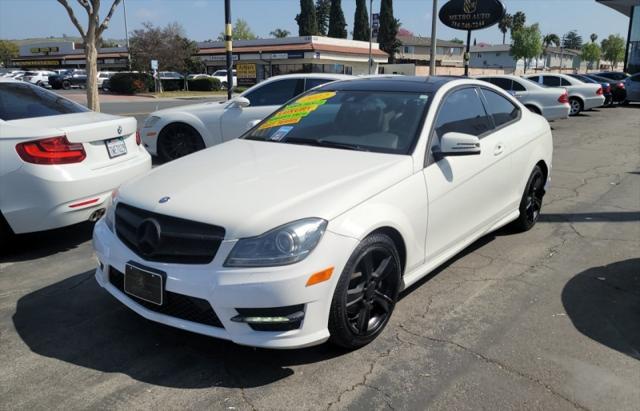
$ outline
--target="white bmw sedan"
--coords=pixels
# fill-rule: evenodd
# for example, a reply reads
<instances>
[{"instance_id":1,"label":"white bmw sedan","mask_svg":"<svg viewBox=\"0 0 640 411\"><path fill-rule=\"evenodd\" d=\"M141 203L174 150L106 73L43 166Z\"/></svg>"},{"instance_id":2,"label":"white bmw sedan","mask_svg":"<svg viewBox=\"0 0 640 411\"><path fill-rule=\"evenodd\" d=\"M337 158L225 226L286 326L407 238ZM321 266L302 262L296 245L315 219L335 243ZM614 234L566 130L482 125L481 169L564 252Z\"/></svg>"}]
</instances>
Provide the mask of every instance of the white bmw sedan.
<instances>
[{"instance_id":1,"label":"white bmw sedan","mask_svg":"<svg viewBox=\"0 0 640 411\"><path fill-rule=\"evenodd\" d=\"M338 80L353 78L347 75L319 74L300 74L284 75L273 77L250 88L239 96L227 102L211 102L170 108L154 112L145 120L141 131L143 144L152 155L157 155L162 161L170 161L194 152L238 137L251 128L253 122L261 120L292 98L319 85Z\"/></svg>"},{"instance_id":2,"label":"white bmw sedan","mask_svg":"<svg viewBox=\"0 0 640 411\"><path fill-rule=\"evenodd\" d=\"M399 293L482 236L509 223L524 232L537 222L551 169L552 137L548 122L502 90L486 82L456 78L380 77L330 83L291 101L239 138L158 168L142 178L121 187L106 214L95 227L93 240L99 263L95 276L100 285L126 306L149 320L246 345L275 348L305 347L329 340L343 347L356 348L367 344L382 332L394 310Z\"/></svg>"},{"instance_id":3,"label":"white bmw sedan","mask_svg":"<svg viewBox=\"0 0 640 411\"><path fill-rule=\"evenodd\" d=\"M102 215L114 189L123 183L151 169L151 157L141 145L136 132L136 119L129 117L121 117L93 112L82 106L35 85L10 79L0 79L0 232L0 241L9 241L10 234L33 232L56 228L90 220L96 220Z\"/></svg>"},{"instance_id":4,"label":"white bmw sedan","mask_svg":"<svg viewBox=\"0 0 640 411\"><path fill-rule=\"evenodd\" d=\"M570 115L574 116L585 110L589 110L603 105L605 101L604 90L600 84L585 83L568 75L561 74L545 73L546 74L523 76L523 77L530 80L547 87L563 87L567 89L569 95Z\"/></svg>"},{"instance_id":5,"label":"white bmw sedan","mask_svg":"<svg viewBox=\"0 0 640 411\"><path fill-rule=\"evenodd\" d=\"M526 107L531 111L544 117L549 121L568 118L570 112L569 97L567 90L559 87L544 87L532 81L511 75L487 75L475 77L478 79L489 82L503 89L520 101Z\"/></svg>"}]
</instances>

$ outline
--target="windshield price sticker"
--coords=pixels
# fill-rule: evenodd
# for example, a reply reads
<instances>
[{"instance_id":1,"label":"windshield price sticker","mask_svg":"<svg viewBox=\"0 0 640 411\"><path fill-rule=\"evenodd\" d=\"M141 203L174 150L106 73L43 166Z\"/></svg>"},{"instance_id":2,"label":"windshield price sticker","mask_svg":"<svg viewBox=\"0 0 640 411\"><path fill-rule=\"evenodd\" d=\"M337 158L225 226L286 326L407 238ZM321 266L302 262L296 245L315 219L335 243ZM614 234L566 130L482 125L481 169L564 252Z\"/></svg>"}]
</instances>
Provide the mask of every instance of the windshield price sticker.
<instances>
[{"instance_id":1,"label":"windshield price sticker","mask_svg":"<svg viewBox=\"0 0 640 411\"><path fill-rule=\"evenodd\" d=\"M283 126L278 129L270 138L273 141L279 141L283 139L293 128L293 126Z\"/></svg>"},{"instance_id":2,"label":"windshield price sticker","mask_svg":"<svg viewBox=\"0 0 640 411\"><path fill-rule=\"evenodd\" d=\"M263 124L259 129L266 129L286 125L299 123L302 119L315 110L320 106L325 104L327 100L335 96L337 92L322 92L306 96L299 99L287 106L273 117Z\"/></svg>"}]
</instances>

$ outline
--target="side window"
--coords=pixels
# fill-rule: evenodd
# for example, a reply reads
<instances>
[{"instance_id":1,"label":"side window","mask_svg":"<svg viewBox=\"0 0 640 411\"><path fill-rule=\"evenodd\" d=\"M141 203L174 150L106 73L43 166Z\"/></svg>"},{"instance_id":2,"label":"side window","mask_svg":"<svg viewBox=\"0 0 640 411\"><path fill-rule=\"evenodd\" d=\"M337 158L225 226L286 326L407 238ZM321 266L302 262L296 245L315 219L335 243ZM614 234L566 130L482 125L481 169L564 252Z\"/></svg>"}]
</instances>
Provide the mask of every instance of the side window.
<instances>
[{"instance_id":1,"label":"side window","mask_svg":"<svg viewBox=\"0 0 640 411\"><path fill-rule=\"evenodd\" d=\"M526 89L519 81L515 81L514 79L512 86L512 90L517 92L520 91L526 91Z\"/></svg>"},{"instance_id":2,"label":"side window","mask_svg":"<svg viewBox=\"0 0 640 411\"><path fill-rule=\"evenodd\" d=\"M560 79L561 81L560 85L563 86L571 86L572 84L567 80L563 78Z\"/></svg>"},{"instance_id":3,"label":"side window","mask_svg":"<svg viewBox=\"0 0 640 411\"><path fill-rule=\"evenodd\" d=\"M552 87L556 87L560 86L560 79L559 77L544 75L546 76L542 76L544 85Z\"/></svg>"},{"instance_id":4,"label":"side window","mask_svg":"<svg viewBox=\"0 0 640 411\"><path fill-rule=\"evenodd\" d=\"M510 91L512 86L512 80L503 78L490 78L489 81L490 82L498 87L499 87L506 91Z\"/></svg>"},{"instance_id":5,"label":"side window","mask_svg":"<svg viewBox=\"0 0 640 411\"><path fill-rule=\"evenodd\" d=\"M317 86L333 81L335 81L331 79L321 78L307 78L305 81L305 91L309 90Z\"/></svg>"},{"instance_id":6,"label":"side window","mask_svg":"<svg viewBox=\"0 0 640 411\"><path fill-rule=\"evenodd\" d=\"M459 132L479 136L492 128L489 117L487 115L475 88L467 88L455 91L447 96L440 107L435 124L435 131L438 141L446 132Z\"/></svg>"},{"instance_id":7,"label":"side window","mask_svg":"<svg viewBox=\"0 0 640 411\"><path fill-rule=\"evenodd\" d=\"M251 103L251 106L266 106L281 105L297 95L303 92L304 79L287 79L283 80L276 80L264 85L244 96L249 99Z\"/></svg>"},{"instance_id":8,"label":"side window","mask_svg":"<svg viewBox=\"0 0 640 411\"><path fill-rule=\"evenodd\" d=\"M540 76L530 76L532 77L527 77L527 79L529 79L531 81L538 83L540 82Z\"/></svg>"},{"instance_id":9,"label":"side window","mask_svg":"<svg viewBox=\"0 0 640 411\"><path fill-rule=\"evenodd\" d=\"M488 113L494 120L495 127L499 127L512 121L518 118L519 114L519 109L507 99L491 90L485 89L481 89L487 103L486 108Z\"/></svg>"}]
</instances>

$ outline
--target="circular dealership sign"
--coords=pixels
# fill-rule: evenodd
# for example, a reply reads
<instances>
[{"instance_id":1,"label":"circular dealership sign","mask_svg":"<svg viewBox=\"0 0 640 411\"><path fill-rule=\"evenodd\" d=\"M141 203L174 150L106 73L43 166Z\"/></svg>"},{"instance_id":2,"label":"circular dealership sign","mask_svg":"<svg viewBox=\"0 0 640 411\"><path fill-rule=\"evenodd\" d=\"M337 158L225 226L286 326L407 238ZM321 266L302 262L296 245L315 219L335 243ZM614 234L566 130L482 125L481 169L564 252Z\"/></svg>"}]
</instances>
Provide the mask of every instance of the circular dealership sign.
<instances>
[{"instance_id":1,"label":"circular dealership sign","mask_svg":"<svg viewBox=\"0 0 640 411\"><path fill-rule=\"evenodd\" d=\"M447 26L455 29L464 30L476 30L488 27L498 23L506 13L505 5L499 0L450 0L440 9L439 16L440 20Z\"/></svg>"}]
</instances>

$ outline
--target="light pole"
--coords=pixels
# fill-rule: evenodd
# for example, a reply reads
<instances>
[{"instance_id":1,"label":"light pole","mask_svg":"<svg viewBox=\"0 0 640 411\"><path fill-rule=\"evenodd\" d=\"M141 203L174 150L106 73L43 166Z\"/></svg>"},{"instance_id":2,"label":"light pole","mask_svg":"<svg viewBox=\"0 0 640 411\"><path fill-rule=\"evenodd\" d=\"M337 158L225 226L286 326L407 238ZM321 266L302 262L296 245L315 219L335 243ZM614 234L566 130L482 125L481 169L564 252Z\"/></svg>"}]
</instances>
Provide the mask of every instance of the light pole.
<instances>
[{"instance_id":1,"label":"light pole","mask_svg":"<svg viewBox=\"0 0 640 411\"><path fill-rule=\"evenodd\" d=\"M225 38L226 58L227 80L227 96L229 100L232 98L233 81L233 77L232 44L232 31L233 29L231 19L231 13L230 0L225 0Z\"/></svg>"},{"instance_id":2,"label":"light pole","mask_svg":"<svg viewBox=\"0 0 640 411\"><path fill-rule=\"evenodd\" d=\"M368 66L368 74L371 75L372 73L372 68L373 64L372 57L372 45L373 23L373 0L370 0L369 15L370 13L369 20L369 45Z\"/></svg>"},{"instance_id":3,"label":"light pole","mask_svg":"<svg viewBox=\"0 0 640 411\"><path fill-rule=\"evenodd\" d=\"M437 38L437 15L438 11L437 0L433 0L432 23L431 39L430 72L429 70L430 76L436 76L436 58L435 60L436 55L437 45L436 46L437 41L436 36Z\"/></svg>"},{"instance_id":4,"label":"light pole","mask_svg":"<svg viewBox=\"0 0 640 411\"><path fill-rule=\"evenodd\" d=\"M127 68L130 72L131 68L131 63L130 46L128 32L127 20L126 7L126 2L127 1L123 0L124 23L125 29L125 33L127 52Z\"/></svg>"}]
</instances>

